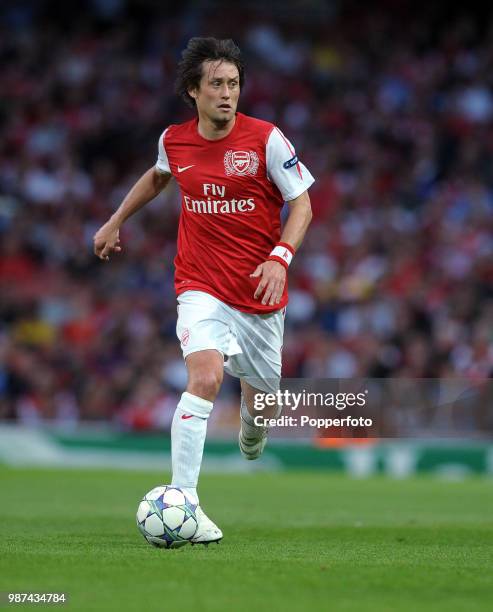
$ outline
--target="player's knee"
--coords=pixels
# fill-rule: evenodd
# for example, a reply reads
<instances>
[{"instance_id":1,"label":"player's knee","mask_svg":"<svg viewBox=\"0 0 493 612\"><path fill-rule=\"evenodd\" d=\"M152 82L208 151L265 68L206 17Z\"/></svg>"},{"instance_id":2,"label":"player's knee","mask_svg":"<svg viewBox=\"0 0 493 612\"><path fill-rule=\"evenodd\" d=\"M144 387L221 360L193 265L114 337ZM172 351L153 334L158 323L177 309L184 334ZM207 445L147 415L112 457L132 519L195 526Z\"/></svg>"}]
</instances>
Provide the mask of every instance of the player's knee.
<instances>
[{"instance_id":1,"label":"player's knee","mask_svg":"<svg viewBox=\"0 0 493 612\"><path fill-rule=\"evenodd\" d=\"M216 368L203 368L200 372L195 372L191 375L187 389L187 391L210 401L214 401L219 391L223 378L223 371Z\"/></svg>"}]
</instances>

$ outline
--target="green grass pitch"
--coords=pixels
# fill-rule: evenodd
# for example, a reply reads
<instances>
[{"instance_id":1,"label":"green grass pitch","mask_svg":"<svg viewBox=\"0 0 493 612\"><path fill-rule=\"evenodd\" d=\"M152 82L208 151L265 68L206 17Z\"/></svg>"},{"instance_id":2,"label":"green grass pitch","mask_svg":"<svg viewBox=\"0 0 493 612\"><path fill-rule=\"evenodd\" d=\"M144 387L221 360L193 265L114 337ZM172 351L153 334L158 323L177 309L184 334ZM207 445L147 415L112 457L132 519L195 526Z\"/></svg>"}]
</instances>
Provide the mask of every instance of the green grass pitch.
<instances>
[{"instance_id":1,"label":"green grass pitch","mask_svg":"<svg viewBox=\"0 0 493 612\"><path fill-rule=\"evenodd\" d=\"M148 545L137 530L134 517L139 498L155 485L167 482L160 473L89 470L0 469L2 500L0 511L0 591L68 592L69 602L60 609L81 610L154 610L242 612L327 610L396 612L401 610L468 611L493 610L493 482L483 477L454 483L426 477L400 481L379 478L357 480L339 475L303 472L244 475L203 475L200 490L203 507L224 531L225 537L219 545L184 547L178 550L159 550ZM30 608L58 608L33 603Z\"/></svg>"}]
</instances>

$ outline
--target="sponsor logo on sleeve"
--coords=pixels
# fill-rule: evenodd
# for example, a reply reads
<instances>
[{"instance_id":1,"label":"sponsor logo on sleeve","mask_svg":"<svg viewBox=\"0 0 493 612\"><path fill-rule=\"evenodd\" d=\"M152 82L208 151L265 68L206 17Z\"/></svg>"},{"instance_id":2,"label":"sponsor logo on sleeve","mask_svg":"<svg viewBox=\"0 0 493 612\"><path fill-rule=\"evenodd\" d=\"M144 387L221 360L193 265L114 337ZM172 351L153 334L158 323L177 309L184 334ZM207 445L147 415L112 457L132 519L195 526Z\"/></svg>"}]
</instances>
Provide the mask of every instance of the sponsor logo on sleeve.
<instances>
[{"instance_id":1,"label":"sponsor logo on sleeve","mask_svg":"<svg viewBox=\"0 0 493 612\"><path fill-rule=\"evenodd\" d=\"M259 163L259 158L256 152L252 151L235 151L229 150L225 152L224 161L225 172L227 176L235 175L240 176L252 176L257 174Z\"/></svg>"},{"instance_id":2,"label":"sponsor logo on sleeve","mask_svg":"<svg viewBox=\"0 0 493 612\"><path fill-rule=\"evenodd\" d=\"M284 169L288 169L296 165L298 162L299 161L297 155L294 155L293 157L285 162L284 161L283 167Z\"/></svg>"}]
</instances>

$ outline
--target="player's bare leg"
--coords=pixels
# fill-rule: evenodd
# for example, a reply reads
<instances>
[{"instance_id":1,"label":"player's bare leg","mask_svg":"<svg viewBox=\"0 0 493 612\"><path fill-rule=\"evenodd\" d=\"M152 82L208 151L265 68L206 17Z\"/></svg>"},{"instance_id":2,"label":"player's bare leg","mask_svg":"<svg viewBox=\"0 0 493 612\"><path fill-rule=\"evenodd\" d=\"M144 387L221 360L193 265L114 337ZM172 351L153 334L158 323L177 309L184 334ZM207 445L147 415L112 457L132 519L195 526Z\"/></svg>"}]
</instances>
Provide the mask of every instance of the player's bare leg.
<instances>
[{"instance_id":1,"label":"player's bare leg","mask_svg":"<svg viewBox=\"0 0 493 612\"><path fill-rule=\"evenodd\" d=\"M202 459L207 427L207 421L223 379L223 357L221 353L215 350L203 350L191 354L186 357L186 363L188 374L188 381L187 390L183 394L174 414L171 431L172 473L172 485L182 488L198 500L197 490L196 490ZM210 542L219 541L223 536L221 531L205 514L199 505L196 514L198 521L197 532L190 542L206 544Z\"/></svg>"},{"instance_id":2,"label":"player's bare leg","mask_svg":"<svg viewBox=\"0 0 493 612\"><path fill-rule=\"evenodd\" d=\"M257 415L266 418L272 418L278 416L279 412L279 406L266 406L261 411L254 409L255 403L255 398L261 404L260 399L265 393L255 388L242 379L241 384L242 392L240 412L240 420L239 445L242 455L248 460L254 460L261 456L266 444L268 432L268 427L260 425L255 425L254 419Z\"/></svg>"}]
</instances>

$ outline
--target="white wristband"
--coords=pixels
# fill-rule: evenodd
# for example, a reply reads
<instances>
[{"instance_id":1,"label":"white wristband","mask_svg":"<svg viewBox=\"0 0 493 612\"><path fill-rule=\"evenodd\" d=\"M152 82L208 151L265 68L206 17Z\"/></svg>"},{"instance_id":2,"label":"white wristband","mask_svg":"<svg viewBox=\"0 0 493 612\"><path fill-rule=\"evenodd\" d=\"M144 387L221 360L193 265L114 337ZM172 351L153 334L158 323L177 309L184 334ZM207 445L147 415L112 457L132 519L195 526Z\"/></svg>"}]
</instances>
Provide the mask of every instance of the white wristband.
<instances>
[{"instance_id":1,"label":"white wristband","mask_svg":"<svg viewBox=\"0 0 493 612\"><path fill-rule=\"evenodd\" d=\"M283 246L277 245L270 254L270 257L274 256L280 258L285 262L288 267L291 262L293 257L293 253L287 248Z\"/></svg>"}]
</instances>

